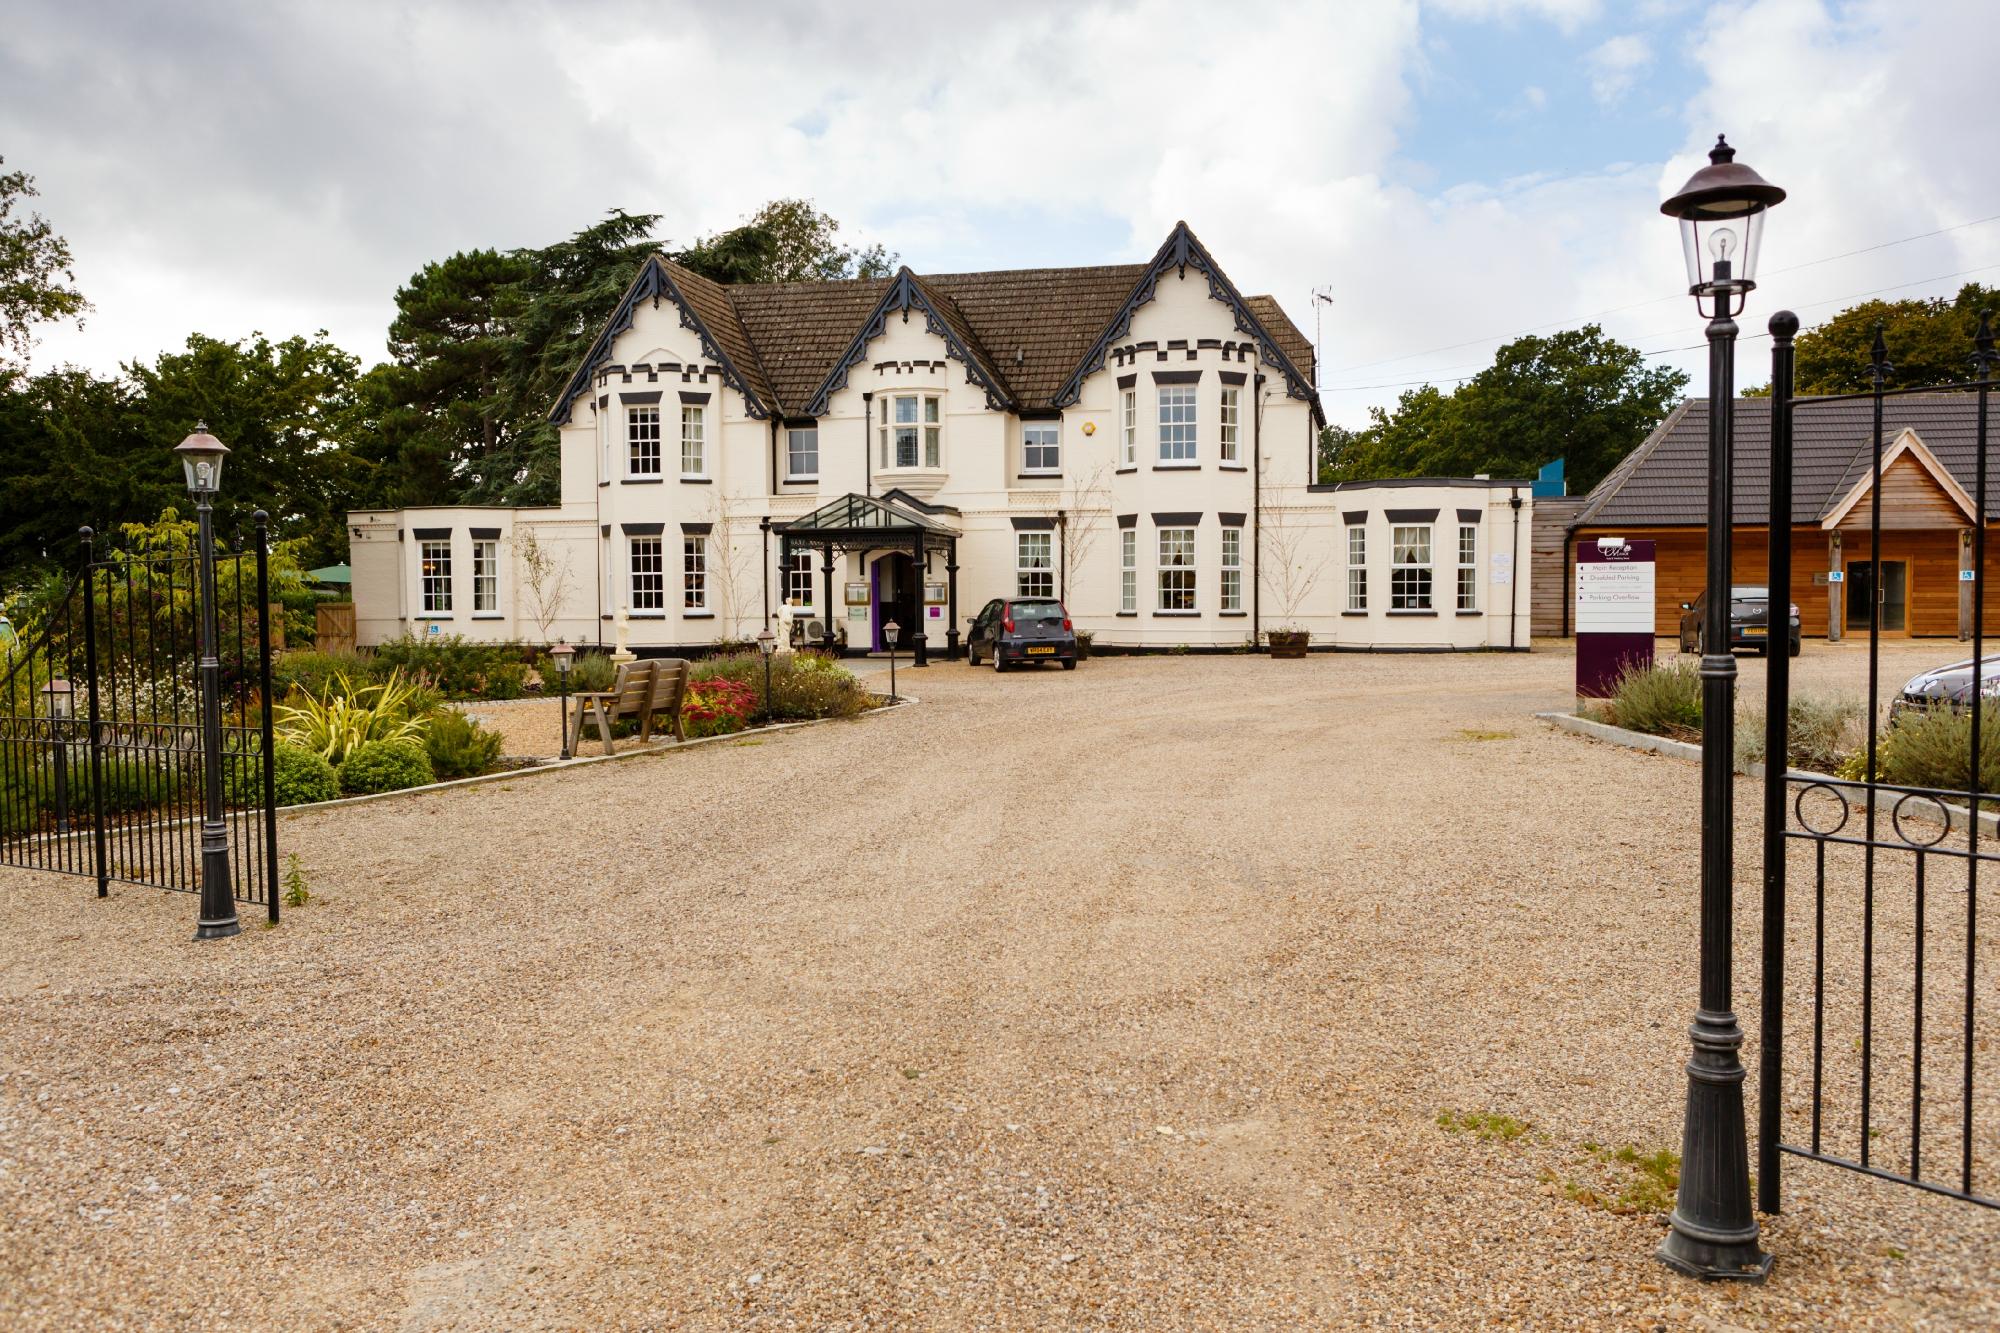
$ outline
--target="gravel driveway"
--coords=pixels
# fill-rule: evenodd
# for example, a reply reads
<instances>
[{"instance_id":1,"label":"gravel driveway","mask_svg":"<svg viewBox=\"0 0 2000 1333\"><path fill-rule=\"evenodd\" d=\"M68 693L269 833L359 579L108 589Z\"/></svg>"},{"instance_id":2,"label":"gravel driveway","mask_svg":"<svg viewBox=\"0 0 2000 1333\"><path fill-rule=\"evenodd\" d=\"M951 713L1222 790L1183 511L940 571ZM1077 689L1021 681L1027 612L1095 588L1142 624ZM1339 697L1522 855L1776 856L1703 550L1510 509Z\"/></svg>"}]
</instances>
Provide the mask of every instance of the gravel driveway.
<instances>
[{"instance_id":1,"label":"gravel driveway","mask_svg":"<svg viewBox=\"0 0 2000 1333\"><path fill-rule=\"evenodd\" d=\"M1778 1270L1767 1288L1691 1285L1652 1261L1661 1219L1618 1202L1636 1179L1609 1151L1677 1148L1694 980L1696 769L1553 732L1530 714L1568 701L1569 656L1143 658L1004 677L951 665L898 676L922 706L763 737L283 821L317 896L276 930L195 946L191 898L0 871L9 913L0 960L0 1325L35 1328L1328 1327L1966 1327L2000 1321L2000 1223L1987 1211L1807 1162L1789 1166L1787 1212L1766 1223ZM1985 1055L1980 1153L1989 1187L2000 1172L2000 1065ZM1755 895L1740 895L1738 1009L1755 1017ZM1755 788L1742 785L1741 884L1756 883Z\"/></svg>"}]
</instances>

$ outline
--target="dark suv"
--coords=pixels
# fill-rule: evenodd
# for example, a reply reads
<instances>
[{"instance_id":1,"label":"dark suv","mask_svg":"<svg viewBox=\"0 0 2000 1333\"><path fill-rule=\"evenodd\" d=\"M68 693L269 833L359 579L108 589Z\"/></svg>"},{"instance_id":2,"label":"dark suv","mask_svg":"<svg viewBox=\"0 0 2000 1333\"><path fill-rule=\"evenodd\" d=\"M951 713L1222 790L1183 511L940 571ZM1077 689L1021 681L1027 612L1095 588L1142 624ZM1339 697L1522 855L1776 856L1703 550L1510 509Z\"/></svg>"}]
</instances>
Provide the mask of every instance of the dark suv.
<instances>
[{"instance_id":1,"label":"dark suv","mask_svg":"<svg viewBox=\"0 0 2000 1333\"><path fill-rule=\"evenodd\" d=\"M1768 589L1760 585L1734 585L1730 590L1730 651L1748 648L1768 656L1770 634ZM1706 590L1692 603L1681 603L1682 614L1679 626L1679 647L1682 652L1697 653L1704 652L1703 638L1708 594ZM1801 626L1798 606L1788 604L1788 636L1789 656L1799 655Z\"/></svg>"},{"instance_id":2,"label":"dark suv","mask_svg":"<svg viewBox=\"0 0 2000 1333\"><path fill-rule=\"evenodd\" d=\"M1013 665L1058 661L1066 671L1077 666L1078 646L1072 622L1060 601L1052 598L1016 598L992 600L972 619L966 640L969 663L977 667L983 658L990 661L997 673Z\"/></svg>"}]
</instances>

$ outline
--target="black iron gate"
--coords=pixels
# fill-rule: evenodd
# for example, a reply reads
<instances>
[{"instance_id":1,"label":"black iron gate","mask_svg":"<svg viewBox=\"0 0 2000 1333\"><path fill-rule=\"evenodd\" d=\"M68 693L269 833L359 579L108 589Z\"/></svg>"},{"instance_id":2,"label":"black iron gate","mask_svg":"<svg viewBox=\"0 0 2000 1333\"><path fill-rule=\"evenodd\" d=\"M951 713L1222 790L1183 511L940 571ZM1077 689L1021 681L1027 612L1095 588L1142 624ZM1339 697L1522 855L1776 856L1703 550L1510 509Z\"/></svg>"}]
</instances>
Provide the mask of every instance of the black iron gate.
<instances>
[{"instance_id":1,"label":"black iron gate","mask_svg":"<svg viewBox=\"0 0 2000 1333\"><path fill-rule=\"evenodd\" d=\"M1941 709L1964 728L1963 785L1923 786L1881 780L1884 732L1912 716L1908 700L1880 708L1885 581L1871 578L1867 596L1868 699L1864 763L1856 777L1807 777L1789 772L1790 660L1776 648L1769 654L1765 746L1763 960L1758 1206L1768 1213L1780 1209L1782 1154L1808 1158L1998 1209L1992 1123L1982 1123L1976 1098L1981 1033L1991 1029L1994 982L1981 979L1979 896L1982 867L1999 859L1994 827L1981 828L1979 811L2000 808L2000 797L1982 777L1983 732L2000 718L2000 673L1984 661L1988 496L1988 411L1994 348L1989 319L1982 317L1972 353L1973 378L1953 385L1890 389L1891 369L1878 331L1868 392L1794 400L1792 316L1773 318L1769 605L1778 608L1792 583L1793 428L1814 410L1845 402L1873 404L1867 543L1873 568L1881 568L1885 406L1906 392L1970 394L1973 420L1969 571L1958 576L1971 584L1971 675L1966 698L1921 701L1922 710ZM1798 1040L1807 1044L1801 1074L1792 1073L1787 1058ZM1810 902L1791 901L1787 890L1810 882ZM1792 966L1807 970L1809 986L1787 985ZM1789 880L1791 851L1809 858Z\"/></svg>"},{"instance_id":2,"label":"black iron gate","mask_svg":"<svg viewBox=\"0 0 2000 1333\"><path fill-rule=\"evenodd\" d=\"M92 532L80 533L80 558L67 583L40 603L35 622L8 651L0 684L0 864L95 878L100 898L112 881L198 893L202 885L201 834L206 777L199 665L201 573L198 552L180 544L95 558ZM252 549L217 553L216 574L223 797L232 895L238 902L264 905L272 922L279 918L270 674L268 531L260 516Z\"/></svg>"}]
</instances>

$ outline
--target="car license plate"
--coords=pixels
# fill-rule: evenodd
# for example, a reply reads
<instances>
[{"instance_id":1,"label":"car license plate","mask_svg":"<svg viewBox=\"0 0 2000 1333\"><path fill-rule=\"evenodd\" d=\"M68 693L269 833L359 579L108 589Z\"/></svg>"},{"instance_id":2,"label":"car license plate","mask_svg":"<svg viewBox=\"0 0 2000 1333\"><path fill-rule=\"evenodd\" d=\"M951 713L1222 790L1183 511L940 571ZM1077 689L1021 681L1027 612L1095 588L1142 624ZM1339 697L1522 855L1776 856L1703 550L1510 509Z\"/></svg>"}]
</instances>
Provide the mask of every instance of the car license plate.
<instances>
[{"instance_id":1,"label":"car license plate","mask_svg":"<svg viewBox=\"0 0 2000 1333\"><path fill-rule=\"evenodd\" d=\"M1748 636L1760 636L1767 634L1767 627L1761 626L1749 626L1744 628L1744 633Z\"/></svg>"},{"instance_id":2,"label":"car license plate","mask_svg":"<svg viewBox=\"0 0 2000 1333\"><path fill-rule=\"evenodd\" d=\"M1056 651L1053 645L1045 646L1030 646L1026 648L1027 655L1053 655Z\"/></svg>"}]
</instances>

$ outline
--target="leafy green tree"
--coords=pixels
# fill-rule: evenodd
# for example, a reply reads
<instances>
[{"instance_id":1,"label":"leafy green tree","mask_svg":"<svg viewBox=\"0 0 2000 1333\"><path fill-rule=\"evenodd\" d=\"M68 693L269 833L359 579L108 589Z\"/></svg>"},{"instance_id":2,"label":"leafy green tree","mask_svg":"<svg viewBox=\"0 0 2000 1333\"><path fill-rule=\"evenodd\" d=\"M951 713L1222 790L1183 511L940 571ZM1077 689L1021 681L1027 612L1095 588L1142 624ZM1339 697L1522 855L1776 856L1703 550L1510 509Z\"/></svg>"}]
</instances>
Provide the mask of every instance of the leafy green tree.
<instances>
[{"instance_id":1,"label":"leafy green tree","mask_svg":"<svg viewBox=\"0 0 2000 1333\"><path fill-rule=\"evenodd\" d=\"M262 334L234 343L191 334L184 352L162 353L153 364L130 362L124 371L143 402L141 454L131 465L142 470L158 467L177 489L180 474L171 449L201 420L231 449L217 503L218 530L227 537L251 533L251 512L262 507L273 516L274 539L297 539L306 560L332 560L345 550L345 513L353 499L353 461L342 445L352 432L358 362L321 333L310 339L297 336L274 342Z\"/></svg>"},{"instance_id":2,"label":"leafy green tree","mask_svg":"<svg viewBox=\"0 0 2000 1333\"><path fill-rule=\"evenodd\" d=\"M1393 411L1371 407L1371 424L1341 443L1340 455L1321 475L1333 481L1396 476L1533 476L1541 465L1555 458L1567 458L1567 474L1580 491L1593 486L1661 421L1689 382L1685 372L1648 366L1639 351L1607 337L1597 325L1547 336L1527 336L1499 348L1492 365L1449 394L1429 385L1403 392Z\"/></svg>"},{"instance_id":3,"label":"leafy green tree","mask_svg":"<svg viewBox=\"0 0 2000 1333\"><path fill-rule=\"evenodd\" d=\"M18 202L38 196L31 176L19 170L0 175L0 364L6 360L25 361L33 342L31 329L36 324L80 316L91 307L76 287L68 244L40 214L13 215Z\"/></svg>"},{"instance_id":4,"label":"leafy green tree","mask_svg":"<svg viewBox=\"0 0 2000 1333\"><path fill-rule=\"evenodd\" d=\"M0 371L0 526L0 568L10 589L34 577L34 572L74 562L76 529L87 524L107 536L131 516L157 513L184 493L177 484L178 467L172 458L153 450L146 427L144 404L129 383L71 368L30 376Z\"/></svg>"},{"instance_id":5,"label":"leafy green tree","mask_svg":"<svg viewBox=\"0 0 2000 1333\"><path fill-rule=\"evenodd\" d=\"M880 245L853 247L839 243L839 222L803 199L779 199L766 204L741 227L700 241L676 257L679 262L721 282L791 282L881 277L893 273L897 259Z\"/></svg>"},{"instance_id":6,"label":"leafy green tree","mask_svg":"<svg viewBox=\"0 0 2000 1333\"><path fill-rule=\"evenodd\" d=\"M1798 335L1795 386L1798 394L1833 394L1865 391L1871 387L1870 359L1875 332L1879 323L1893 370L1890 387L1913 388L1949 383L1969 378L1972 340L1981 309L2000 310L2000 291L1968 282L1953 299L1938 298L1863 302Z\"/></svg>"}]
</instances>

